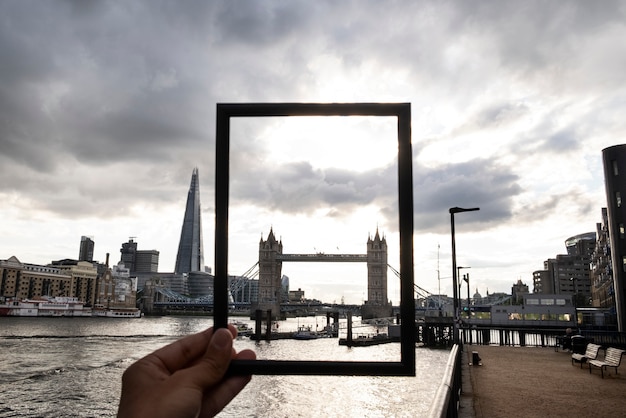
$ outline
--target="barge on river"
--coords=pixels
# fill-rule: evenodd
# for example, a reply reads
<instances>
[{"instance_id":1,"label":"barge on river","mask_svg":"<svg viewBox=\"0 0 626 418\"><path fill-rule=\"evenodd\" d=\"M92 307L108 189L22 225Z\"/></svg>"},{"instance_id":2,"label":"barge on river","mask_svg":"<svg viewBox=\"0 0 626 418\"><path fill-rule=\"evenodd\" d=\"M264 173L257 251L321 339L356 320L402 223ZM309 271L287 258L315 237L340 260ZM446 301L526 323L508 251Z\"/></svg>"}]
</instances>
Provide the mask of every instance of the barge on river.
<instances>
[{"instance_id":1,"label":"barge on river","mask_svg":"<svg viewBox=\"0 0 626 418\"><path fill-rule=\"evenodd\" d=\"M98 306L93 309L74 297L41 297L43 298L18 300L6 300L0 304L0 316L35 317L96 317L119 318L138 318L142 315L140 310L136 308L107 308L103 306Z\"/></svg>"}]
</instances>

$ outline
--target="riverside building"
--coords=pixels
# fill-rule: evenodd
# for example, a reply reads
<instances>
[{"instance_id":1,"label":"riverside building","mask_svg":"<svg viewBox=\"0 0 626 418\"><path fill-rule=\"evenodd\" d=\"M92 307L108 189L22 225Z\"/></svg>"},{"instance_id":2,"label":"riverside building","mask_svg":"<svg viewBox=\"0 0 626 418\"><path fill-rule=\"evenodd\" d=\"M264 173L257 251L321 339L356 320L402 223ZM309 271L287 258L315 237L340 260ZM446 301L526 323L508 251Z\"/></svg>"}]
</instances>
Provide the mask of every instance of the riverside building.
<instances>
[{"instance_id":1,"label":"riverside building","mask_svg":"<svg viewBox=\"0 0 626 418\"><path fill-rule=\"evenodd\" d=\"M0 296L4 298L27 299L48 295L55 297L70 296L72 277L68 272L57 267L49 266L44 266L22 263L17 257L13 256L6 260L0 260Z\"/></svg>"},{"instance_id":2,"label":"riverside building","mask_svg":"<svg viewBox=\"0 0 626 418\"><path fill-rule=\"evenodd\" d=\"M608 215L607 208L602 208L602 222L596 224L596 229L597 239L595 249L592 256L591 268L592 296L592 306L596 307L609 309L612 314L615 315L615 290L614 286L610 239L608 227Z\"/></svg>"},{"instance_id":3,"label":"riverside building","mask_svg":"<svg viewBox=\"0 0 626 418\"><path fill-rule=\"evenodd\" d=\"M606 148L602 151L602 155L607 203L608 227L613 278L615 302L618 330L622 332L626 331L626 199L626 163L626 145L622 144Z\"/></svg>"},{"instance_id":4,"label":"riverside building","mask_svg":"<svg viewBox=\"0 0 626 418\"><path fill-rule=\"evenodd\" d=\"M550 294L573 294L576 307L591 306L591 272L590 265L596 244L596 232L589 232L570 237L565 242L567 254L560 254L555 257L544 261L544 269L533 272L533 293Z\"/></svg>"},{"instance_id":5,"label":"riverside building","mask_svg":"<svg viewBox=\"0 0 626 418\"><path fill-rule=\"evenodd\" d=\"M44 296L61 297L74 297L88 305L96 303L97 289L97 269L91 262L72 260L59 260L45 266L25 263L21 262L13 255L7 260L0 260L0 296L6 299L11 298L19 300L36 298Z\"/></svg>"}]
</instances>

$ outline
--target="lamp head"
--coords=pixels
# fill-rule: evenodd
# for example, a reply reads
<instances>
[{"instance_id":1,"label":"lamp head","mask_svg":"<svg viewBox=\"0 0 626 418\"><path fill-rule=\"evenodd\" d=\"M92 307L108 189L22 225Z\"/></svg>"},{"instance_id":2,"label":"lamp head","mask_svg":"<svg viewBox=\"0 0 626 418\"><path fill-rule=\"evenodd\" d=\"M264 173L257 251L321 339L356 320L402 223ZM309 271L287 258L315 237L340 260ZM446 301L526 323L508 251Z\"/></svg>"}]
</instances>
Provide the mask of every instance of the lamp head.
<instances>
[{"instance_id":1,"label":"lamp head","mask_svg":"<svg viewBox=\"0 0 626 418\"><path fill-rule=\"evenodd\" d=\"M480 208L468 208L452 207L454 208L450 208L449 211L450 214L459 213L463 212L476 211L480 210Z\"/></svg>"}]
</instances>

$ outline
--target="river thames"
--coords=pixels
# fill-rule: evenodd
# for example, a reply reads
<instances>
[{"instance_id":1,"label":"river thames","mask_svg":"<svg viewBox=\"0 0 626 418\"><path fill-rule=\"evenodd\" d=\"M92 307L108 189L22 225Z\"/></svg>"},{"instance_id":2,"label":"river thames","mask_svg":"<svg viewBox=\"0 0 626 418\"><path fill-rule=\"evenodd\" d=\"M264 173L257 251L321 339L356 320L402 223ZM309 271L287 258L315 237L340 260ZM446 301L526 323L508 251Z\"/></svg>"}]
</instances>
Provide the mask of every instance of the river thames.
<instances>
[{"instance_id":1,"label":"river thames","mask_svg":"<svg viewBox=\"0 0 626 418\"><path fill-rule=\"evenodd\" d=\"M180 337L213 326L211 317L177 317L170 316L133 319L95 318L0 318L0 417L115 417L120 393L122 372L134 361ZM411 417L424 415L428 410L436 390L441 381L449 350L416 348L416 377L288 376L255 376L242 393L218 415L222 417ZM252 348L260 359L369 361L399 361L400 344L396 343L365 347L341 347L335 337L304 341L295 340L253 341L241 336L235 342L235 349ZM295 331L301 324L320 329L326 324L326 317L307 317L279 322L280 331ZM375 327L354 327L355 334L376 333Z\"/></svg>"}]
</instances>

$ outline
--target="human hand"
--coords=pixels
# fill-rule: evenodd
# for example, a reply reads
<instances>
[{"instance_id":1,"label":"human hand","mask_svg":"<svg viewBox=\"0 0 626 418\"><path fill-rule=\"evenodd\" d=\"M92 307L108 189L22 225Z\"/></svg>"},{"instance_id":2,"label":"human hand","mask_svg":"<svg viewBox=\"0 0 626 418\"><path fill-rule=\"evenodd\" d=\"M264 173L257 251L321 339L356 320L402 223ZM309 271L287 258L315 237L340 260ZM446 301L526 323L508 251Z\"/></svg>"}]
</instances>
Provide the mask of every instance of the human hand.
<instances>
[{"instance_id":1,"label":"human hand","mask_svg":"<svg viewBox=\"0 0 626 418\"><path fill-rule=\"evenodd\" d=\"M209 329L183 338L144 357L133 364L124 372L122 379L122 391L117 418L135 417L212 417L224 408L246 385L252 376L224 376L232 359L254 360L256 356L252 350L244 350L238 353L233 349L233 340L238 332L230 324L228 329Z\"/></svg>"}]
</instances>

